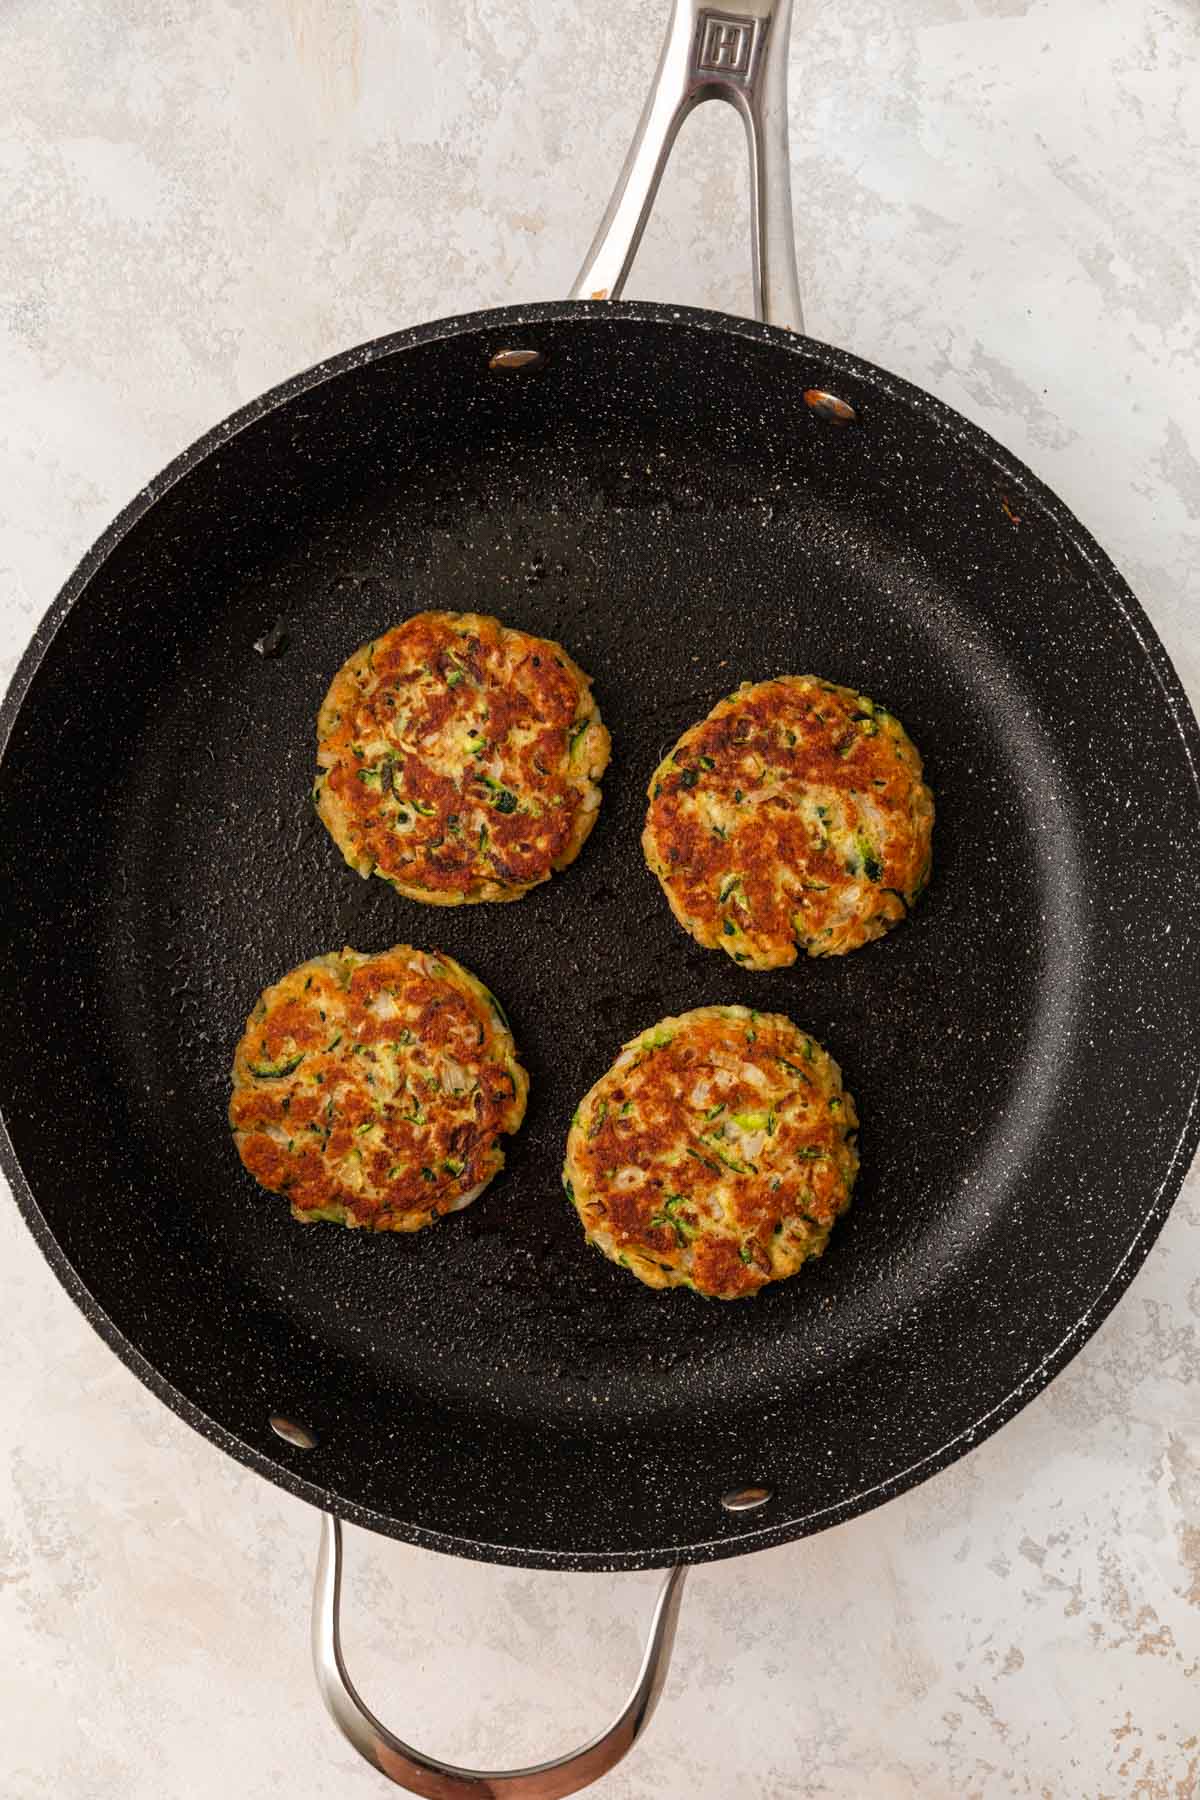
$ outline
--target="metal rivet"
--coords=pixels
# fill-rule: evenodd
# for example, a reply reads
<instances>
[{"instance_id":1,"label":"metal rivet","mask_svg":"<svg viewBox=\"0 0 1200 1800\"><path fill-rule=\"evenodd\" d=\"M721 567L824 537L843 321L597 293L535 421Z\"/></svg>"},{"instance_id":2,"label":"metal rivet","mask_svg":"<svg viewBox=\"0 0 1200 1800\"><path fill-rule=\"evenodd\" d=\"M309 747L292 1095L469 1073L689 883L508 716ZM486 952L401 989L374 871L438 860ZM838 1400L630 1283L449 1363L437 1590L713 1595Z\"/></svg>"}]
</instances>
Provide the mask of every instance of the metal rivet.
<instances>
[{"instance_id":1,"label":"metal rivet","mask_svg":"<svg viewBox=\"0 0 1200 1800\"><path fill-rule=\"evenodd\" d=\"M820 417L830 422L842 425L857 421L857 411L841 398L829 392L816 389L807 389L803 397L807 406Z\"/></svg>"},{"instance_id":2,"label":"metal rivet","mask_svg":"<svg viewBox=\"0 0 1200 1800\"><path fill-rule=\"evenodd\" d=\"M318 1441L315 1435L304 1426L282 1415L272 1414L269 1418L269 1423L273 1431L282 1439L299 1449L308 1450L316 1447Z\"/></svg>"},{"instance_id":3,"label":"metal rivet","mask_svg":"<svg viewBox=\"0 0 1200 1800\"><path fill-rule=\"evenodd\" d=\"M540 367L544 359L543 353L535 349L525 349L512 348L499 350L489 358L489 368L493 370L517 370Z\"/></svg>"},{"instance_id":4,"label":"metal rivet","mask_svg":"<svg viewBox=\"0 0 1200 1800\"><path fill-rule=\"evenodd\" d=\"M749 1486L729 1491L721 1497L721 1505L728 1512L736 1514L754 1511L765 1505L772 1497L772 1492L769 1488L757 1486Z\"/></svg>"},{"instance_id":5,"label":"metal rivet","mask_svg":"<svg viewBox=\"0 0 1200 1800\"><path fill-rule=\"evenodd\" d=\"M253 650L265 659L273 658L281 654L288 646L288 635L281 618L276 618L271 628L253 643Z\"/></svg>"}]
</instances>

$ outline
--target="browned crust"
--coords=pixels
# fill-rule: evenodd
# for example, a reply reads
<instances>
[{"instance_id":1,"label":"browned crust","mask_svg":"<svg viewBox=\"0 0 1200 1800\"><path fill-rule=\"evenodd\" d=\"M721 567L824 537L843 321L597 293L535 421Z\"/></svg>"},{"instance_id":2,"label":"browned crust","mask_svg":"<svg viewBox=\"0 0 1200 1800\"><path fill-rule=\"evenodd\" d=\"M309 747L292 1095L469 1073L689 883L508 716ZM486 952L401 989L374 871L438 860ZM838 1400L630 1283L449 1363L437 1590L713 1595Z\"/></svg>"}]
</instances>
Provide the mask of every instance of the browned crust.
<instances>
[{"instance_id":1,"label":"browned crust","mask_svg":"<svg viewBox=\"0 0 1200 1800\"><path fill-rule=\"evenodd\" d=\"M484 614L420 613L356 651L335 677L318 715L317 811L351 865L364 874L377 873L407 897L438 906L518 898L575 859L594 824L610 742L590 692L590 679L557 643L515 630Z\"/></svg>"},{"instance_id":2,"label":"browned crust","mask_svg":"<svg viewBox=\"0 0 1200 1800\"><path fill-rule=\"evenodd\" d=\"M897 719L863 695L813 676L787 676L740 688L683 735L651 779L643 846L648 864L657 875L674 914L697 941L753 968L791 964L801 948L811 955L842 954L881 935L907 914L929 877L934 809L919 755Z\"/></svg>"},{"instance_id":3,"label":"browned crust","mask_svg":"<svg viewBox=\"0 0 1200 1800\"><path fill-rule=\"evenodd\" d=\"M235 1052L229 1117L240 1159L262 1187L286 1195L297 1220L323 1218L375 1230L412 1231L469 1202L504 1164L498 1138L517 1129L524 1115L528 1081L494 999L478 980L449 957L401 945L371 957L349 949L302 964L262 993Z\"/></svg>"},{"instance_id":4,"label":"browned crust","mask_svg":"<svg viewBox=\"0 0 1200 1800\"><path fill-rule=\"evenodd\" d=\"M591 1241L653 1288L686 1285L709 1297L731 1299L752 1295L769 1281L785 1278L824 1249L834 1221L847 1208L857 1169L855 1105L836 1064L810 1036L785 1017L734 1007L706 1007L661 1023L630 1043L581 1103L568 1137L564 1184Z\"/></svg>"}]
</instances>

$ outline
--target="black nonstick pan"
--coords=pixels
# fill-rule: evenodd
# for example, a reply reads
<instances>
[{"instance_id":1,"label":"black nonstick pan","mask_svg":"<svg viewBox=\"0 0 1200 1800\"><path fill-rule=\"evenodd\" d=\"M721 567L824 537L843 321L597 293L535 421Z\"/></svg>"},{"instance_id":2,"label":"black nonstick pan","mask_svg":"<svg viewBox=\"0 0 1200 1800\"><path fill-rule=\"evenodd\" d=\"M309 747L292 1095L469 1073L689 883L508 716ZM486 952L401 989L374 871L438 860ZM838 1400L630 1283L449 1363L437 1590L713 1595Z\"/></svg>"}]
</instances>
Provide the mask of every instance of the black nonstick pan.
<instances>
[{"instance_id":1,"label":"black nonstick pan","mask_svg":"<svg viewBox=\"0 0 1200 1800\"><path fill-rule=\"evenodd\" d=\"M1111 1309L1157 1233L1194 1150L1200 1046L1200 732L1149 623L1108 559L1064 506L1002 448L928 394L798 332L784 131L787 3L743 0L728 15L678 0L655 92L574 300L444 320L358 347L278 388L214 430L139 496L86 558L38 631L0 714L3 1164L49 1262L108 1342L158 1395L227 1451L333 1515L453 1553L543 1567L626 1569L731 1555L813 1532L897 1494L963 1453L1039 1391ZM598 827L578 862L515 906L427 909L349 871L310 808L315 712L333 671L356 646L422 607L482 610L563 641L592 676L615 746ZM242 1172L224 1124L232 1050L256 993L297 961L345 944L370 952L400 941L445 948L504 998L533 1088L505 1173L472 1208L410 1238L299 1227ZM863 1118L861 1182L823 1261L743 1304L652 1292L587 1249L558 1182L572 1108L629 1036L661 1016L718 1001L785 1012L815 1032L842 1064ZM666 745L739 681L790 671L851 683L896 711L923 752L938 805L933 885L910 921L868 950L759 975L696 947L674 922L638 850L646 780ZM712 95L742 111L752 146L758 322L617 298L679 116ZM317 1639L327 1697L365 1755L423 1793L566 1793L611 1764L650 1714L680 1590L666 1591L643 1678L614 1735L539 1773L476 1779L415 1756L356 1708L336 1653L336 1532L328 1525Z\"/></svg>"}]
</instances>

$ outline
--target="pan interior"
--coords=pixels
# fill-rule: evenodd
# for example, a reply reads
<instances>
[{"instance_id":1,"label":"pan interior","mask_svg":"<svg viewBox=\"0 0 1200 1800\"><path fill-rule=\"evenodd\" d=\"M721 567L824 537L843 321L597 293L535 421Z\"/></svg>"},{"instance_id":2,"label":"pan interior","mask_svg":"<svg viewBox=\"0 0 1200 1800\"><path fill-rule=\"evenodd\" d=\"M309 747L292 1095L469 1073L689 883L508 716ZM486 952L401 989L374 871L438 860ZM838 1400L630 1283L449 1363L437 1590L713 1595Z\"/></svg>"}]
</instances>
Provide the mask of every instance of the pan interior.
<instances>
[{"instance_id":1,"label":"pan interior","mask_svg":"<svg viewBox=\"0 0 1200 1800\"><path fill-rule=\"evenodd\" d=\"M104 1315L175 1391L286 1480L296 1474L398 1533L532 1561L648 1562L678 1546L737 1548L749 1526L721 1512L719 1494L752 1480L775 1491L765 1524L832 1517L978 1425L1051 1355L1105 1286L1155 1207L1189 1107L1196 1067L1196 895L1186 856L1197 800L1164 663L1141 644L1118 581L1031 481L956 421L845 357L633 308L605 320L560 309L528 325L542 369L491 373L494 327L448 330L359 361L263 415L198 461L117 543L61 624L16 720L1 777L0 901L7 925L0 1091L16 1155L50 1233ZM355 646L425 606L480 610L561 641L591 674L615 746L598 827L577 864L515 906L426 909L348 871L311 810L315 711L333 672ZM256 993L297 961L344 944L372 952L401 940L444 949L478 973L505 1002L533 1087L505 1174L469 1210L411 1238L299 1227L240 1170L225 1123L231 1052ZM651 1292L586 1248L558 1182L572 1108L628 1036L662 1016L716 1001L788 1013L838 1057L862 1115L862 1178L824 1261L742 1305ZM675 736L741 680L810 670L856 686L897 712L924 755L938 804L933 885L912 919L866 951L763 975L699 948L675 925L638 849L647 777ZM860 412L855 426L832 426L804 404L805 389L833 387ZM298 1417L319 1439L307 1457L271 1437L269 1413Z\"/></svg>"}]
</instances>

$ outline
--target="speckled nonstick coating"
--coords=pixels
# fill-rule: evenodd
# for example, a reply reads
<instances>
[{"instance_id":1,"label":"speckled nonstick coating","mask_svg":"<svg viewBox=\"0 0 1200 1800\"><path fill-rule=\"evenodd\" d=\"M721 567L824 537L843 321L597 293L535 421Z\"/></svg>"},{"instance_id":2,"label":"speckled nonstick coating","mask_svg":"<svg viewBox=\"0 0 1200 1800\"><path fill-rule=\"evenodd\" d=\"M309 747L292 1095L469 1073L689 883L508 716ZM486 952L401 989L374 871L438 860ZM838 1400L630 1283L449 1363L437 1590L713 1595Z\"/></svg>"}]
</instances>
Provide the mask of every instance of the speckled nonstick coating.
<instances>
[{"instance_id":1,"label":"speckled nonstick coating","mask_svg":"<svg viewBox=\"0 0 1200 1800\"><path fill-rule=\"evenodd\" d=\"M155 1392L222 1447L294 1491L361 1523L448 1551L540 1566L629 1567L730 1554L815 1530L895 1494L962 1453L1038 1391L1111 1308L1159 1229L1195 1146L1200 1034L1199 733L1161 646L1117 573L1076 521L1005 451L936 401L846 354L754 324L660 306L562 304L447 320L363 347L292 381L211 433L134 502L80 567L39 631L4 706L0 771L4 1165L47 1258L103 1336ZM479 608L564 642L590 673L615 745L599 824L578 863L517 905L428 910L350 872L311 811L315 711L333 671L359 643L420 607ZM297 961L346 943L368 952L399 941L444 947L503 997L534 1086L505 1174L470 1209L410 1238L300 1227L240 1169L225 1122L231 1052L255 994ZM863 1113L856 1202L822 1262L742 1305L651 1292L587 1248L558 1184L564 1136L574 1104L638 1027L707 1002L743 1002L792 1015L834 1052ZM668 743L739 680L812 670L859 687L896 710L923 752L939 806L932 888L910 921L863 952L759 975L696 947L674 922L638 851L647 776ZM833 389L860 411L857 425L837 429L803 404L807 387ZM774 1490L761 1513L728 1516L719 1495L749 1481ZM489 354L511 344L542 350L542 370L492 373ZM278 1441L269 1413L300 1419L320 1440L308 1453ZM251 648L279 616L288 645L271 659Z\"/></svg>"}]
</instances>

